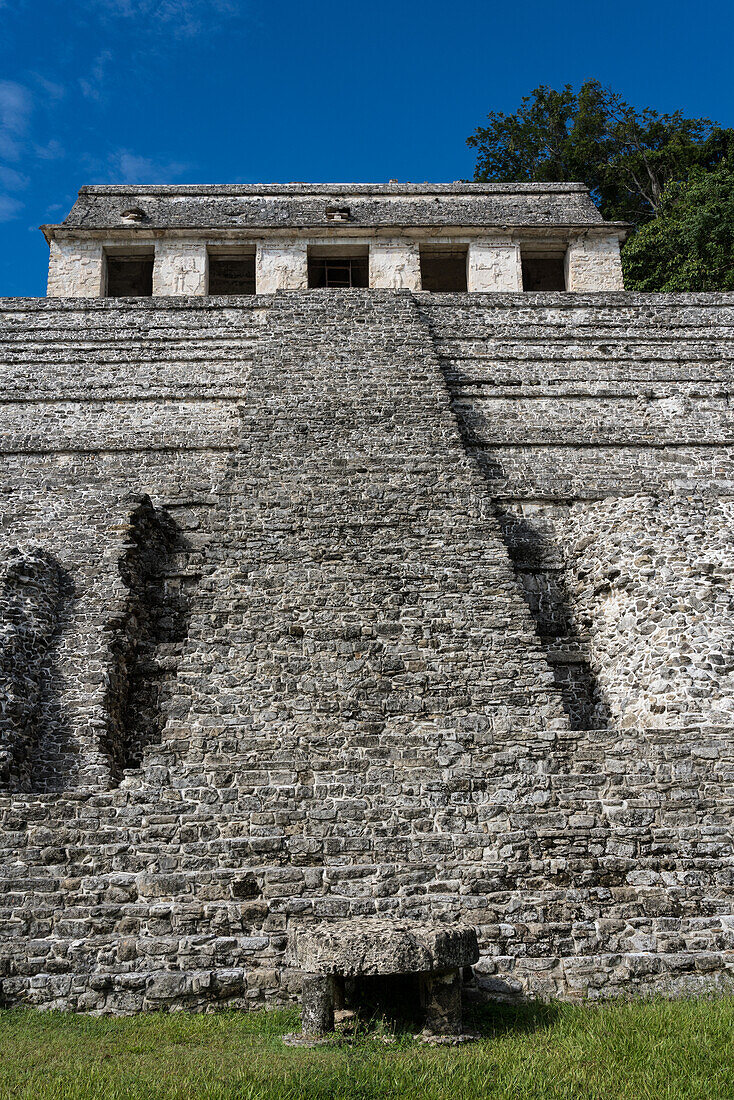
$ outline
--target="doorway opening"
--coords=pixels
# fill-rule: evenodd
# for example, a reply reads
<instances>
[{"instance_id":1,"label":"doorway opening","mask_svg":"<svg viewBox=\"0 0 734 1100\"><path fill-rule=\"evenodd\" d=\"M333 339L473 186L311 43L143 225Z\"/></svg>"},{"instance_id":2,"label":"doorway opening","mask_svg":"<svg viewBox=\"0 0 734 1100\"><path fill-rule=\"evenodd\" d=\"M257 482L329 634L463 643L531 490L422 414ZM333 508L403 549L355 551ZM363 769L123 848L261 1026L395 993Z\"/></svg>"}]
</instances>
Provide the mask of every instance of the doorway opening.
<instances>
[{"instance_id":1,"label":"doorway opening","mask_svg":"<svg viewBox=\"0 0 734 1100\"><path fill-rule=\"evenodd\" d=\"M106 297L142 297L153 296L153 272L154 258L153 253L133 253L129 254L106 254Z\"/></svg>"},{"instance_id":2,"label":"doorway opening","mask_svg":"<svg viewBox=\"0 0 734 1100\"><path fill-rule=\"evenodd\" d=\"M369 258L367 248L351 249L337 252L324 249L308 249L308 288L332 288L336 289L367 288L369 284Z\"/></svg>"},{"instance_id":3,"label":"doorway opening","mask_svg":"<svg viewBox=\"0 0 734 1100\"><path fill-rule=\"evenodd\" d=\"M523 291L566 291L565 263L565 252L532 252L528 253L522 250L521 254Z\"/></svg>"},{"instance_id":4,"label":"doorway opening","mask_svg":"<svg viewBox=\"0 0 734 1100\"><path fill-rule=\"evenodd\" d=\"M467 292L467 247L454 247L449 248L429 247L420 249L421 286L423 290L434 292Z\"/></svg>"},{"instance_id":5,"label":"doorway opening","mask_svg":"<svg viewBox=\"0 0 734 1100\"><path fill-rule=\"evenodd\" d=\"M242 255L210 254L208 260L208 295L250 295L255 294L255 254Z\"/></svg>"}]
</instances>

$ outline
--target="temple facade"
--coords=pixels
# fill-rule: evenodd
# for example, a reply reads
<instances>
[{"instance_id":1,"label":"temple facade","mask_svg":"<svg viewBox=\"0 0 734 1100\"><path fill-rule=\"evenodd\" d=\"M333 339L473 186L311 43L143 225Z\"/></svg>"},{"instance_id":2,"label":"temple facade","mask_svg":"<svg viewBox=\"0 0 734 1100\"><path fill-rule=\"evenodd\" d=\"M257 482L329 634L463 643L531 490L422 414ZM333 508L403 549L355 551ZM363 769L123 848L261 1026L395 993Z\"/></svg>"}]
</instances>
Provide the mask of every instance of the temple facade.
<instances>
[{"instance_id":1,"label":"temple facade","mask_svg":"<svg viewBox=\"0 0 734 1100\"><path fill-rule=\"evenodd\" d=\"M358 288L424 290L437 292L614 291L623 289L619 245L629 227L603 221L583 184L455 184L313 185L295 183L263 186L84 187L67 219L59 225L42 227L50 244L49 297L241 295L313 288Z\"/></svg>"}]
</instances>

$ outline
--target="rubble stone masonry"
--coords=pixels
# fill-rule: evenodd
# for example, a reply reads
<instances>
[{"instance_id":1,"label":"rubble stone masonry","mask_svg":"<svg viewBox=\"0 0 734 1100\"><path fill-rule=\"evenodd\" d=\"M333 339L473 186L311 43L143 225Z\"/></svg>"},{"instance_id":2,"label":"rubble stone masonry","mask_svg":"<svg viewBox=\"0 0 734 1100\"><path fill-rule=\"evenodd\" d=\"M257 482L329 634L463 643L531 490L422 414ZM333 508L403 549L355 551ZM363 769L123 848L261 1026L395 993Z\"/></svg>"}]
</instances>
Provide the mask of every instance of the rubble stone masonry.
<instances>
[{"instance_id":1,"label":"rubble stone masonry","mask_svg":"<svg viewBox=\"0 0 734 1100\"><path fill-rule=\"evenodd\" d=\"M4 1003L105 1012L279 1003L295 998L299 981L284 955L294 925L357 915L469 922L479 930L479 983L494 996L598 997L639 992L682 993L731 989L734 970L732 628L734 295L432 294L403 290L289 291L239 298L202 295L202 254L182 255L171 247L167 268L190 298L0 299L2 518L0 539L0 994ZM281 263L275 253L257 260L264 272ZM405 279L414 279L415 255L405 255Z\"/></svg>"}]
</instances>

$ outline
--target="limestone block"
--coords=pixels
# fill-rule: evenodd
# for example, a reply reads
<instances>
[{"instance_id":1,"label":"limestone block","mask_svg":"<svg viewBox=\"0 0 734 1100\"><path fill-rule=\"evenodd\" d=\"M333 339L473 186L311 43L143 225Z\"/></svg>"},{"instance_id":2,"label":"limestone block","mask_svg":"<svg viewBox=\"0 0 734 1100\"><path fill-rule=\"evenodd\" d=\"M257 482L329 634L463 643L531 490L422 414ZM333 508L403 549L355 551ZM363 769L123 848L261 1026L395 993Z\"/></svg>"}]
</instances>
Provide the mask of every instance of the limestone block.
<instances>
[{"instance_id":1,"label":"limestone block","mask_svg":"<svg viewBox=\"0 0 734 1100\"><path fill-rule=\"evenodd\" d=\"M420 253L417 245L407 241L376 241L371 243L369 263L369 284L371 288L420 290Z\"/></svg>"},{"instance_id":2,"label":"limestone block","mask_svg":"<svg viewBox=\"0 0 734 1100\"><path fill-rule=\"evenodd\" d=\"M522 290L522 276L520 248L518 243L507 240L490 240L486 239L470 243L468 259L467 286L468 291L517 292Z\"/></svg>"},{"instance_id":3,"label":"limestone block","mask_svg":"<svg viewBox=\"0 0 734 1100\"><path fill-rule=\"evenodd\" d=\"M406 920L369 918L353 918L343 921L327 921L314 925L295 928L290 932L289 953L292 961L310 974L371 975L441 972L458 969L476 962L479 956L475 929L469 926Z\"/></svg>"},{"instance_id":4,"label":"limestone block","mask_svg":"<svg viewBox=\"0 0 734 1100\"><path fill-rule=\"evenodd\" d=\"M47 297L98 297L104 294L104 267L102 242L94 241L64 240L52 240L50 246L49 266L47 292Z\"/></svg>"},{"instance_id":5,"label":"limestone block","mask_svg":"<svg viewBox=\"0 0 734 1100\"><path fill-rule=\"evenodd\" d=\"M202 242L181 240L166 240L157 242L153 275L153 296L202 295L207 294L207 277L208 261L206 245Z\"/></svg>"},{"instance_id":6,"label":"limestone block","mask_svg":"<svg viewBox=\"0 0 734 1100\"><path fill-rule=\"evenodd\" d=\"M274 241L258 243L256 258L256 293L261 294L273 293L279 289L296 290L308 288L307 247L306 242L296 241Z\"/></svg>"},{"instance_id":7,"label":"limestone block","mask_svg":"<svg viewBox=\"0 0 734 1100\"><path fill-rule=\"evenodd\" d=\"M566 289L571 292L620 291L624 290L620 253L620 247L617 235L600 236L595 234L586 233L571 242L568 248L565 261L566 281Z\"/></svg>"}]
</instances>

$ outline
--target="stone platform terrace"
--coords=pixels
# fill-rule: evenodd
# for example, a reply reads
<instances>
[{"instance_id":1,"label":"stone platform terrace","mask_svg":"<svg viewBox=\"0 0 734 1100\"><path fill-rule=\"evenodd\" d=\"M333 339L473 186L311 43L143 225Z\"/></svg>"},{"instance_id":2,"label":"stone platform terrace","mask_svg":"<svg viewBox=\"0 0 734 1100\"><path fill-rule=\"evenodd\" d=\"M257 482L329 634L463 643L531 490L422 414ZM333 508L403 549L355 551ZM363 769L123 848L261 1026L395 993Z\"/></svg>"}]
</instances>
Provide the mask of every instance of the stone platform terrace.
<instances>
[{"instance_id":1,"label":"stone platform terrace","mask_svg":"<svg viewBox=\"0 0 734 1100\"><path fill-rule=\"evenodd\" d=\"M732 969L732 701L731 586L733 297L729 295L434 295L354 289L222 298L2 300L0 306L3 476L0 669L15 715L0 726L0 977L4 1002L114 1012L182 1005L281 1003L297 997L299 976L284 960L291 924L366 915L465 922L479 930L478 979L494 994L589 995L729 989Z\"/></svg>"}]
</instances>

